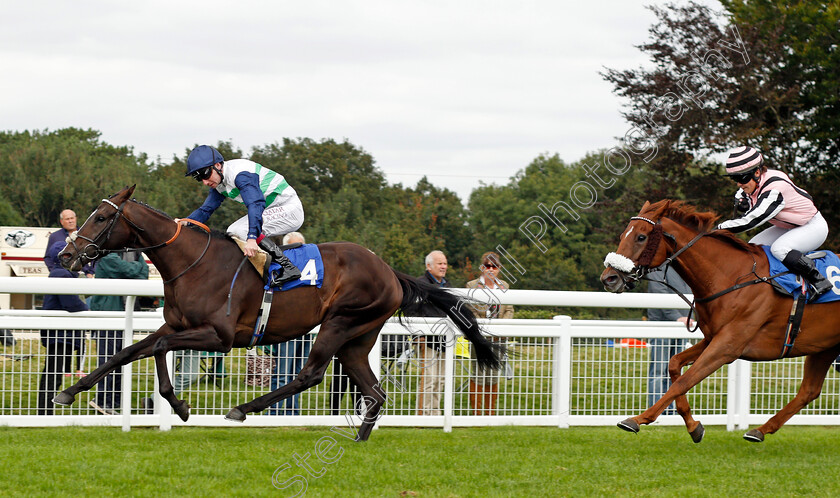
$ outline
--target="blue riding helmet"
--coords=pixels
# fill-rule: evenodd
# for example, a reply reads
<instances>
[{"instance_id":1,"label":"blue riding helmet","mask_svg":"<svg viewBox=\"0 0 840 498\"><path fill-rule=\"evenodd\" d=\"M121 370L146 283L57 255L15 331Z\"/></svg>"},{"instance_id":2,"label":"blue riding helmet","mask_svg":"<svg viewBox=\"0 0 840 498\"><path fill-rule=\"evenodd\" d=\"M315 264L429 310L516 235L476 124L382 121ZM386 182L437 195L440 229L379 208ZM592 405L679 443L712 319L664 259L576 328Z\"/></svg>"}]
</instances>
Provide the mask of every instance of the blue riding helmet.
<instances>
[{"instance_id":1,"label":"blue riding helmet","mask_svg":"<svg viewBox=\"0 0 840 498\"><path fill-rule=\"evenodd\" d=\"M190 176L195 172L204 168L215 165L217 163L223 163L224 159L220 153L213 147L206 145L201 145L194 148L189 155L187 162L187 168L185 176Z\"/></svg>"}]
</instances>

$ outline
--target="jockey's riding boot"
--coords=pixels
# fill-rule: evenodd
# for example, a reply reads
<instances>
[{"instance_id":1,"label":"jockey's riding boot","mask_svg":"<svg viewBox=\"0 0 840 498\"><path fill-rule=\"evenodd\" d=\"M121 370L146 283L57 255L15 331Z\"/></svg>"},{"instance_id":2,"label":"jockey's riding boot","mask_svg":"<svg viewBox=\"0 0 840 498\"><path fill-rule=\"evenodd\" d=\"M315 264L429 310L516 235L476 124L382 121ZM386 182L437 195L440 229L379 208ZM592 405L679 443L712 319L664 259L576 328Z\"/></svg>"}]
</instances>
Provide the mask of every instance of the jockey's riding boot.
<instances>
[{"instance_id":1,"label":"jockey's riding boot","mask_svg":"<svg viewBox=\"0 0 840 498\"><path fill-rule=\"evenodd\" d=\"M272 286L278 286L284 283L295 280L300 279L301 273L299 269L284 255L282 250L272 241L266 237L259 242L259 246L269 254L275 262L281 266L282 272L276 279L267 278Z\"/></svg>"},{"instance_id":2,"label":"jockey's riding boot","mask_svg":"<svg viewBox=\"0 0 840 498\"><path fill-rule=\"evenodd\" d=\"M802 276L814 289L814 296L810 299L814 299L833 288L833 284L824 277L817 269L812 259L806 257L800 252L796 250L791 250L783 260L785 266L798 275Z\"/></svg>"}]
</instances>

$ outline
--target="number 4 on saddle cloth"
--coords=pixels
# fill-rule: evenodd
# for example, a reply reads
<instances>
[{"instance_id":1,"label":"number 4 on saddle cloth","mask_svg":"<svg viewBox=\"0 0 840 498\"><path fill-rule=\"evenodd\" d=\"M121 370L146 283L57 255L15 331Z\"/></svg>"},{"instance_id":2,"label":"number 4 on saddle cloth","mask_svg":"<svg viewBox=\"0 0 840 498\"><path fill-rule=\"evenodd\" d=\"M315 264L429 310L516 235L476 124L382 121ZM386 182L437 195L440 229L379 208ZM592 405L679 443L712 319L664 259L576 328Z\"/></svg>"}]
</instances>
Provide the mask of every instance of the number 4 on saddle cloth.
<instances>
[{"instance_id":1,"label":"number 4 on saddle cloth","mask_svg":"<svg viewBox=\"0 0 840 498\"><path fill-rule=\"evenodd\" d=\"M269 272L270 278L267 279L269 283L265 286L265 290L284 291L303 286L314 286L321 288L323 282L324 266L320 251L316 244L305 244L298 247L289 249L284 249L283 253L288 257L291 262L301 270L301 279L287 282L279 289L274 283L276 273L282 273L279 264L272 262L269 268Z\"/></svg>"},{"instance_id":2,"label":"number 4 on saddle cloth","mask_svg":"<svg viewBox=\"0 0 840 498\"><path fill-rule=\"evenodd\" d=\"M825 253L825 256L813 259L816 267L833 285L832 292L827 292L816 299L812 303L825 303L840 300L840 258L830 251L820 250L808 254ZM797 297L802 291L802 283L797 281L799 277L793 273L788 273L777 277L771 281L774 288L781 293ZM770 246L761 245L767 256L770 267L770 276L789 271L787 267L770 252Z\"/></svg>"}]
</instances>

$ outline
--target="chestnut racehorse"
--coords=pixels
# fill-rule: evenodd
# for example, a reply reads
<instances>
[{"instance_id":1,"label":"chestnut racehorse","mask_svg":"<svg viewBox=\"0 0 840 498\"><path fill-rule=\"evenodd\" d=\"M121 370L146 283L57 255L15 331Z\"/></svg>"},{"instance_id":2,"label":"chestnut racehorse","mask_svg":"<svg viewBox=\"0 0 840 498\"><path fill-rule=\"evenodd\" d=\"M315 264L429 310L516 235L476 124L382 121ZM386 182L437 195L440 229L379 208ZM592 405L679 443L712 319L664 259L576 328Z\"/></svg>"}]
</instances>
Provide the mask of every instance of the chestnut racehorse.
<instances>
[{"instance_id":1,"label":"chestnut racehorse","mask_svg":"<svg viewBox=\"0 0 840 498\"><path fill-rule=\"evenodd\" d=\"M187 349L222 353L250 345L263 296L263 280L251 264L241 265L244 257L238 246L227 236L192 227L182 229L170 216L129 198L134 190L133 185L104 200L88 218L59 256L63 266L78 271L82 265L110 252L143 251L155 265L164 281L164 324L154 333L117 353L104 364L56 397L56 404L70 405L78 393L90 389L116 368L139 359L154 355L161 394L185 422L189 415L189 405L175 396L164 357L168 351ZM497 366L503 349L483 336L473 315L465 305L467 301L445 290L396 271L368 249L352 243L338 242L319 244L324 270L322 287L306 286L275 293L266 330L259 344L275 344L305 335L320 323L320 328L304 367L291 383L232 409L225 418L243 422L246 414L258 411L320 383L332 357L336 355L352 381L359 387L365 403L358 440L367 440L386 397L369 365L368 356L384 323L399 309L410 309L423 302L430 303L448 316L473 345L480 363Z\"/></svg>"},{"instance_id":2,"label":"chestnut racehorse","mask_svg":"<svg viewBox=\"0 0 840 498\"><path fill-rule=\"evenodd\" d=\"M795 397L763 425L747 432L743 438L760 443L766 434L774 433L789 419L819 395L827 371L840 351L840 302L806 305L800 332L790 350L784 349L784 338L793 298L778 293L766 281L744 286L719 296L714 296L742 282L769 276L769 264L764 252L759 246L746 243L724 230L712 230L718 215L708 212L697 212L694 207L679 201L664 200L653 204L645 203L638 216L632 218L622 235L616 252L607 256L601 280L608 291L620 293L650 270L669 261L691 288L696 300L697 319L704 339L670 359L669 368L672 385L659 400L641 414L620 422L619 428L638 433L640 425L652 423L673 401L695 443L700 441L705 433L702 424L694 420L685 393L721 367L739 358L752 361L768 361L778 359L783 350L788 357L805 356L803 380ZM691 365L683 374L682 367Z\"/></svg>"}]
</instances>

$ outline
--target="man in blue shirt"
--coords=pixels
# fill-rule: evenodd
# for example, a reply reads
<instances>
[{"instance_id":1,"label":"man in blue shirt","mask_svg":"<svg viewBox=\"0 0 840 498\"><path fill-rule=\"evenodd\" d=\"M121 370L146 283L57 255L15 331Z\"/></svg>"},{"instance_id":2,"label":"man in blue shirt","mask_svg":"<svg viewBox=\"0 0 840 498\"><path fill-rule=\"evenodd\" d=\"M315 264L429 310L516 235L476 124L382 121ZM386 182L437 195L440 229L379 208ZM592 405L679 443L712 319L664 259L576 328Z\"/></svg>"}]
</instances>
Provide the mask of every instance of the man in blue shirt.
<instances>
[{"instance_id":1,"label":"man in blue shirt","mask_svg":"<svg viewBox=\"0 0 840 498\"><path fill-rule=\"evenodd\" d=\"M648 376L648 406L652 405L661 398L670 386L670 375L668 371L668 363L671 357L684 349L684 339L654 338L649 340L650 350L650 360ZM673 288L683 294L692 294L691 289L673 268L669 267L649 273L648 293L674 293ZM689 310L679 309L667 309L649 308L646 313L649 321L677 321L685 324L688 319ZM675 413L673 402L664 413L669 414Z\"/></svg>"}]
</instances>

